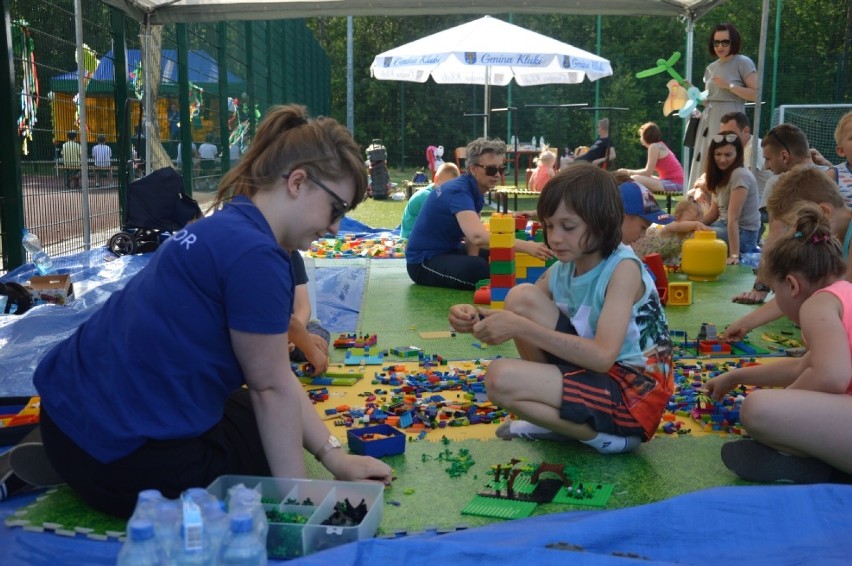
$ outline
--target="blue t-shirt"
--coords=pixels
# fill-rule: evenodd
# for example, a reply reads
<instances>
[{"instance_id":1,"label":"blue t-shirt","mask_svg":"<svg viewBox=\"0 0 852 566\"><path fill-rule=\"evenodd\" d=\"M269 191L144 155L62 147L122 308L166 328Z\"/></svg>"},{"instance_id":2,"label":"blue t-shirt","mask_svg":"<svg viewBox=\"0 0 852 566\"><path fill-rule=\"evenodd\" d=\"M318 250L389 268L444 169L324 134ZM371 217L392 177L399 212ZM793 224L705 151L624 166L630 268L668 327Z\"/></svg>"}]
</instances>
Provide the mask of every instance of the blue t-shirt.
<instances>
[{"instance_id":1,"label":"blue t-shirt","mask_svg":"<svg viewBox=\"0 0 852 566\"><path fill-rule=\"evenodd\" d=\"M151 439L176 439L196 437L220 422L228 395L245 382L243 372L230 344L230 330L261 334L278 334L287 332L293 304L293 276L288 252L279 246L265 218L249 199L239 196L214 215L190 224L167 240L155 253L149 263L71 336L52 349L37 367L33 381L52 420L78 445L100 462L109 463L129 454Z\"/></svg>"},{"instance_id":2,"label":"blue t-shirt","mask_svg":"<svg viewBox=\"0 0 852 566\"><path fill-rule=\"evenodd\" d=\"M464 234L455 215L459 212L469 210L479 214L484 206L484 198L474 177L469 174L464 174L432 190L422 207L409 237L406 249L406 262L418 264L434 256L452 252L460 248Z\"/></svg>"}]
</instances>

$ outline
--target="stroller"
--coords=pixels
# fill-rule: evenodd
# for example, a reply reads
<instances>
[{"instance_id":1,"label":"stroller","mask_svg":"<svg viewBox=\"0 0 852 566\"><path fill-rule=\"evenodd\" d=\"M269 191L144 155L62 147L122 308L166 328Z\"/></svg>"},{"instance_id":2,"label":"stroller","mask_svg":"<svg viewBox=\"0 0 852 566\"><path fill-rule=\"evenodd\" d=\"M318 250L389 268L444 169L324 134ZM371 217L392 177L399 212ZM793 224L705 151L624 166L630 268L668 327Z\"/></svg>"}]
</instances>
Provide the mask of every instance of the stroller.
<instances>
[{"instance_id":1,"label":"stroller","mask_svg":"<svg viewBox=\"0 0 852 566\"><path fill-rule=\"evenodd\" d=\"M173 233L181 229L190 221L201 217L202 213L197 201L186 195L183 189L183 177L172 167L165 167L128 184L125 221L122 231L112 236L108 243L109 250L117 256L154 251L166 239Z\"/></svg>"}]
</instances>

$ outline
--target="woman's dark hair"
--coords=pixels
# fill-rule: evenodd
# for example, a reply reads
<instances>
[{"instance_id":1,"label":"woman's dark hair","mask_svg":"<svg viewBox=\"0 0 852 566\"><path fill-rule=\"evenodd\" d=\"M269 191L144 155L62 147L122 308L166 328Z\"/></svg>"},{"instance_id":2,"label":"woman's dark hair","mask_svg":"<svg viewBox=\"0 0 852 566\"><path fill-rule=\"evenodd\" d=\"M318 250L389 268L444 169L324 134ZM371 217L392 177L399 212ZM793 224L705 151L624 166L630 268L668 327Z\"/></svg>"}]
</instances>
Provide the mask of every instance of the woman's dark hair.
<instances>
[{"instance_id":1,"label":"woman's dark hair","mask_svg":"<svg viewBox=\"0 0 852 566\"><path fill-rule=\"evenodd\" d=\"M720 131L717 135L724 136L721 142L716 142L711 136L711 142L708 148L706 157L705 178L706 186L708 191L715 194L717 187L727 184L733 171L738 168L743 166L744 162L744 152L741 140L735 132L729 131ZM726 170L721 170L716 163L714 156L715 150L726 145L730 145L735 147L737 155L733 164ZM728 141L727 136L733 136L733 141Z\"/></svg>"},{"instance_id":2,"label":"woman's dark hair","mask_svg":"<svg viewBox=\"0 0 852 566\"><path fill-rule=\"evenodd\" d=\"M794 218L790 231L778 239L765 250L758 277L762 280L782 280L791 273L800 273L813 287L824 287L830 280L843 276L846 271L846 264L843 259L842 244L831 232L830 219L816 203L801 201L789 215Z\"/></svg>"},{"instance_id":3,"label":"woman's dark hair","mask_svg":"<svg viewBox=\"0 0 852 566\"><path fill-rule=\"evenodd\" d=\"M708 45L708 51L711 57L715 57L716 55L713 42L716 33L722 31L728 31L731 42L730 52L733 56L740 52L741 44L741 37L739 32L733 24L725 22L727 23L716 24L710 34Z\"/></svg>"},{"instance_id":4,"label":"woman's dark hair","mask_svg":"<svg viewBox=\"0 0 852 566\"><path fill-rule=\"evenodd\" d=\"M653 122L648 122L639 127L639 133L640 137L646 144L650 145L654 143L661 142L663 139L661 131L657 124Z\"/></svg>"},{"instance_id":5,"label":"woman's dark hair","mask_svg":"<svg viewBox=\"0 0 852 566\"><path fill-rule=\"evenodd\" d=\"M236 166L223 176L213 204L214 208L238 195L253 196L259 191L271 189L281 178L282 174L297 168L302 168L317 178L337 181L352 180L355 187L355 194L350 204L350 210L363 200L367 191L367 176L360 148L349 131L335 120L327 117L309 118L305 106L287 105L270 107L258 128L248 150Z\"/></svg>"},{"instance_id":6,"label":"woman's dark hair","mask_svg":"<svg viewBox=\"0 0 852 566\"><path fill-rule=\"evenodd\" d=\"M581 244L585 254L600 252L604 258L609 257L621 242L621 227L624 215L621 195L614 177L606 171L590 163L578 161L562 169L545 184L537 204L537 215L546 226L561 204L578 216L587 224L587 231ZM548 229L543 232L547 244Z\"/></svg>"}]
</instances>

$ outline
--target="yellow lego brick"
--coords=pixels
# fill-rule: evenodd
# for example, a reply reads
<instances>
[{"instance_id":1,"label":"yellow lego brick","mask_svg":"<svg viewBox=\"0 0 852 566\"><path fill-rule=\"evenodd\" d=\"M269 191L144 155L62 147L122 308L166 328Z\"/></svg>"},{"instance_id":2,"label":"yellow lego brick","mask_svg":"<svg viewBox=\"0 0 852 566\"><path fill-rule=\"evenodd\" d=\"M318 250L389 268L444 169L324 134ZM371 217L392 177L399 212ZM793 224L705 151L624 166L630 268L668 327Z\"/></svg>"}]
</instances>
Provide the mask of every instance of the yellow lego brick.
<instances>
[{"instance_id":1,"label":"yellow lego brick","mask_svg":"<svg viewBox=\"0 0 852 566\"><path fill-rule=\"evenodd\" d=\"M492 214L489 221L491 234L500 234L509 233L514 234L515 230L515 220L513 215L503 214L498 214L496 215Z\"/></svg>"},{"instance_id":2,"label":"yellow lego brick","mask_svg":"<svg viewBox=\"0 0 852 566\"><path fill-rule=\"evenodd\" d=\"M531 267L541 267L545 266L545 261L528 254L520 252L516 252L516 266Z\"/></svg>"},{"instance_id":3,"label":"yellow lego brick","mask_svg":"<svg viewBox=\"0 0 852 566\"><path fill-rule=\"evenodd\" d=\"M512 248L515 244L515 237L514 232L502 234L491 231L489 242L490 249L503 248Z\"/></svg>"},{"instance_id":4,"label":"yellow lego brick","mask_svg":"<svg viewBox=\"0 0 852 566\"><path fill-rule=\"evenodd\" d=\"M503 310L505 305L505 301L492 301L490 304L490 308L493 309L498 309Z\"/></svg>"}]
</instances>

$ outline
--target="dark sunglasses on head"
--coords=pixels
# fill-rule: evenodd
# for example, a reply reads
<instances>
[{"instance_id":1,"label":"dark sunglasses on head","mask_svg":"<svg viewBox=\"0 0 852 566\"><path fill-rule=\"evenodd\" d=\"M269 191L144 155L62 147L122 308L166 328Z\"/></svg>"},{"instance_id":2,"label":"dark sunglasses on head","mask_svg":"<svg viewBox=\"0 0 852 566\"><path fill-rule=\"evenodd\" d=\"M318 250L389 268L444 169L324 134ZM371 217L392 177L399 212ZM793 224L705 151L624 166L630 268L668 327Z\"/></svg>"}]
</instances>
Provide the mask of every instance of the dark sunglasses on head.
<instances>
[{"instance_id":1,"label":"dark sunglasses on head","mask_svg":"<svg viewBox=\"0 0 852 566\"><path fill-rule=\"evenodd\" d=\"M723 140L729 143L732 143L739 137L735 134L727 134L723 135L721 134L717 134L712 138L715 143L722 143Z\"/></svg>"},{"instance_id":2,"label":"dark sunglasses on head","mask_svg":"<svg viewBox=\"0 0 852 566\"><path fill-rule=\"evenodd\" d=\"M781 138L774 129L773 129L769 131L769 135L770 135L786 150L788 154L792 154L788 146L787 145Z\"/></svg>"},{"instance_id":3,"label":"dark sunglasses on head","mask_svg":"<svg viewBox=\"0 0 852 566\"><path fill-rule=\"evenodd\" d=\"M727 47L731 45L731 40L729 39L725 39L721 40L714 40L713 43L714 47Z\"/></svg>"},{"instance_id":4,"label":"dark sunglasses on head","mask_svg":"<svg viewBox=\"0 0 852 566\"><path fill-rule=\"evenodd\" d=\"M498 166L490 165L486 166L478 164L474 164L482 168L487 176L494 176L500 174L500 175L504 174L506 170L506 166Z\"/></svg>"}]
</instances>

